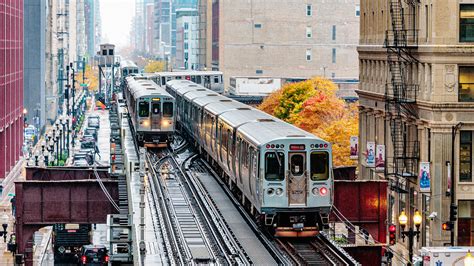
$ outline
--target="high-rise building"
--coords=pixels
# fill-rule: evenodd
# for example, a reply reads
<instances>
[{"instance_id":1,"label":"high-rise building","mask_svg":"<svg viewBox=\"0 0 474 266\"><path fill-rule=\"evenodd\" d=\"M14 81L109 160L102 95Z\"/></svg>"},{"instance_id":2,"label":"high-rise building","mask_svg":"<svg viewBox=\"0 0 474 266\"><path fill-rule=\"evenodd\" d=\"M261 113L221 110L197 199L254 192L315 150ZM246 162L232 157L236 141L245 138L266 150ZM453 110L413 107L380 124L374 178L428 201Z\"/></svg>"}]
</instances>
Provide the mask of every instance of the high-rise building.
<instances>
[{"instance_id":1,"label":"high-rise building","mask_svg":"<svg viewBox=\"0 0 474 266\"><path fill-rule=\"evenodd\" d=\"M176 56L176 38L177 32L176 34L177 26L177 10L188 9L197 9L197 0L172 0L171 7L171 55L174 59Z\"/></svg>"},{"instance_id":2,"label":"high-rise building","mask_svg":"<svg viewBox=\"0 0 474 266\"><path fill-rule=\"evenodd\" d=\"M363 0L361 4L361 31L359 53L360 75L359 95L360 99L359 178L370 179L388 179L390 183L389 208L389 223L397 223L399 214L404 210L410 222L416 209L423 215L420 242L415 244L414 250L421 246L441 246L451 241L451 232L442 230L442 223L449 222L451 202L458 207L458 218L454 223L454 245L469 246L474 245L474 185L473 181L474 85L474 28L474 1L409 1ZM379 171L364 159L368 148L383 144L386 152L385 171ZM436 218L430 219L430 214Z\"/></svg>"},{"instance_id":3,"label":"high-rise building","mask_svg":"<svg viewBox=\"0 0 474 266\"><path fill-rule=\"evenodd\" d=\"M155 40L157 43L157 49L158 49L155 53L159 59L168 60L171 55L171 49L172 41L171 34L172 30L171 19L171 0L155 0L154 8L155 26L154 30L155 34Z\"/></svg>"},{"instance_id":4,"label":"high-rise building","mask_svg":"<svg viewBox=\"0 0 474 266\"><path fill-rule=\"evenodd\" d=\"M24 0L24 62L24 92L28 97L24 97L24 107L26 111L26 123L35 126L40 132L45 125L46 113L46 93L45 89L46 83L46 75L45 71L46 65L46 31L44 30L46 26L46 0Z\"/></svg>"},{"instance_id":5,"label":"high-rise building","mask_svg":"<svg viewBox=\"0 0 474 266\"><path fill-rule=\"evenodd\" d=\"M176 24L176 67L180 69L198 69L198 36L198 12L196 9L186 8L176 10L177 23Z\"/></svg>"},{"instance_id":6,"label":"high-rise building","mask_svg":"<svg viewBox=\"0 0 474 266\"><path fill-rule=\"evenodd\" d=\"M146 14L145 29L146 27L145 36L145 50L147 54L152 55L154 52L155 47L154 28L154 3L147 3L145 8Z\"/></svg>"},{"instance_id":7,"label":"high-rise building","mask_svg":"<svg viewBox=\"0 0 474 266\"><path fill-rule=\"evenodd\" d=\"M277 0L259 1L240 1L200 0L200 33L199 64L202 69L216 69L223 71L226 85L231 76L254 76L293 77L308 78L316 75L325 76L329 78L343 78L358 79L358 65L357 48L359 33L359 0L331 1L302 0L284 1Z\"/></svg>"},{"instance_id":8,"label":"high-rise building","mask_svg":"<svg viewBox=\"0 0 474 266\"><path fill-rule=\"evenodd\" d=\"M3 179L12 168L21 155L21 149L23 141L23 130L24 126L23 115L23 80L24 76L23 67L23 58L24 48L23 44L24 36L23 28L24 18L24 5L23 0L1 2L0 22L0 31L2 42L0 42L0 179Z\"/></svg>"}]
</instances>

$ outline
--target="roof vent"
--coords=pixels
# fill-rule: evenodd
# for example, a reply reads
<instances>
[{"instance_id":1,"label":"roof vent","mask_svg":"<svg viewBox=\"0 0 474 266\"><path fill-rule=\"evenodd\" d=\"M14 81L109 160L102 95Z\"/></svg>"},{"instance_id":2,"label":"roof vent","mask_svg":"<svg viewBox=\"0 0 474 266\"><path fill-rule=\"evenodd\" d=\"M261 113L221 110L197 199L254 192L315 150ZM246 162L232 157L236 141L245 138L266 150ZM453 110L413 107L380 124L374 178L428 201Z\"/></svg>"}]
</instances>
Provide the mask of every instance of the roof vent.
<instances>
[{"instance_id":1,"label":"roof vent","mask_svg":"<svg viewBox=\"0 0 474 266\"><path fill-rule=\"evenodd\" d=\"M292 138L290 137L299 138L303 138L307 136L303 135L287 135L287 137Z\"/></svg>"},{"instance_id":2,"label":"roof vent","mask_svg":"<svg viewBox=\"0 0 474 266\"><path fill-rule=\"evenodd\" d=\"M197 87L197 85L193 84L191 85L187 86L189 87Z\"/></svg>"},{"instance_id":3,"label":"roof vent","mask_svg":"<svg viewBox=\"0 0 474 266\"><path fill-rule=\"evenodd\" d=\"M241 108L237 108L237 110L252 110L250 108L246 107L239 107Z\"/></svg>"},{"instance_id":4,"label":"roof vent","mask_svg":"<svg viewBox=\"0 0 474 266\"><path fill-rule=\"evenodd\" d=\"M276 122L272 119L264 118L262 119L257 119L258 122Z\"/></svg>"}]
</instances>

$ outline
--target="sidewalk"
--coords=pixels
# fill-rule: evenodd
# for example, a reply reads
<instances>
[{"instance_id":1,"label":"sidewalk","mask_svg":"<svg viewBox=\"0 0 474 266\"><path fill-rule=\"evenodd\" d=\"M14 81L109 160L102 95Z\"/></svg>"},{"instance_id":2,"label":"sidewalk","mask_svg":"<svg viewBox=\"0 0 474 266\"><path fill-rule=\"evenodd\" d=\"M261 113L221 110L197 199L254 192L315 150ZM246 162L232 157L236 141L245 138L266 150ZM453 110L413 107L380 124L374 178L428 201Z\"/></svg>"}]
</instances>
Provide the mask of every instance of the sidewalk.
<instances>
[{"instance_id":1,"label":"sidewalk","mask_svg":"<svg viewBox=\"0 0 474 266\"><path fill-rule=\"evenodd\" d=\"M0 200L0 215L5 209L9 219L9 224L7 228L7 242L9 241L11 233L15 231L14 225L15 223L14 218L12 215L10 199L12 198L15 193L15 187L14 182L18 180L25 180L25 162L22 157L20 159L11 171L7 176L2 182L3 187L3 191ZM11 252L7 251L7 244L3 240L3 236L0 240L0 265L13 265L14 261L13 256Z\"/></svg>"}]
</instances>

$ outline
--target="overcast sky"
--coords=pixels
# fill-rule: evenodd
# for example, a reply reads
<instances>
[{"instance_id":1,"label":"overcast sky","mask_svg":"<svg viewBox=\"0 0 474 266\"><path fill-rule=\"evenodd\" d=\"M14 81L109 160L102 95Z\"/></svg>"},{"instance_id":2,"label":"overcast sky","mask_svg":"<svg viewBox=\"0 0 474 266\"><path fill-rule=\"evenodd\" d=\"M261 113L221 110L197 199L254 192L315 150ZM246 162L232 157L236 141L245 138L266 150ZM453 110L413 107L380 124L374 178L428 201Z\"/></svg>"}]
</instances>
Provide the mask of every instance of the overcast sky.
<instances>
[{"instance_id":1,"label":"overcast sky","mask_svg":"<svg viewBox=\"0 0 474 266\"><path fill-rule=\"evenodd\" d=\"M100 2L101 17L102 23L102 42L106 42L114 44L119 47L128 46L129 44L129 39L131 24L135 9L135 0L99 0Z\"/></svg>"}]
</instances>

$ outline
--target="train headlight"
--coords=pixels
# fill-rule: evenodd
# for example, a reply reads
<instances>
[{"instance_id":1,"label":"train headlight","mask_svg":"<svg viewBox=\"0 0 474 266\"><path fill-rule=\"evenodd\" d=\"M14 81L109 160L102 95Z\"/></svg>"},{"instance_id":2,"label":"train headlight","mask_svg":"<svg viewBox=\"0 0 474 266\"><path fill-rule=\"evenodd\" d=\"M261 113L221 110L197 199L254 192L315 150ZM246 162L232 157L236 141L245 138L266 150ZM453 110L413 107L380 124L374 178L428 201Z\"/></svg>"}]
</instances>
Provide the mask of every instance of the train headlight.
<instances>
[{"instance_id":1,"label":"train headlight","mask_svg":"<svg viewBox=\"0 0 474 266\"><path fill-rule=\"evenodd\" d=\"M312 190L312 192L314 195L318 195L319 193L319 189L316 187L315 186Z\"/></svg>"},{"instance_id":2,"label":"train headlight","mask_svg":"<svg viewBox=\"0 0 474 266\"><path fill-rule=\"evenodd\" d=\"M143 126L146 127L150 126L150 122L148 120L144 120L146 121L143 121Z\"/></svg>"},{"instance_id":3,"label":"train headlight","mask_svg":"<svg viewBox=\"0 0 474 266\"><path fill-rule=\"evenodd\" d=\"M267 191L268 196L269 195L273 195L275 191L273 188L268 188Z\"/></svg>"},{"instance_id":4,"label":"train headlight","mask_svg":"<svg viewBox=\"0 0 474 266\"><path fill-rule=\"evenodd\" d=\"M162 126L166 126L165 127L169 125L170 124L169 121L165 120L162 121Z\"/></svg>"},{"instance_id":5,"label":"train headlight","mask_svg":"<svg viewBox=\"0 0 474 266\"><path fill-rule=\"evenodd\" d=\"M277 193L275 194L279 196L283 194L283 189L281 188L277 188L275 193Z\"/></svg>"},{"instance_id":6,"label":"train headlight","mask_svg":"<svg viewBox=\"0 0 474 266\"><path fill-rule=\"evenodd\" d=\"M328 189L325 187L321 187L319 191L322 196L324 196L328 193Z\"/></svg>"}]
</instances>

